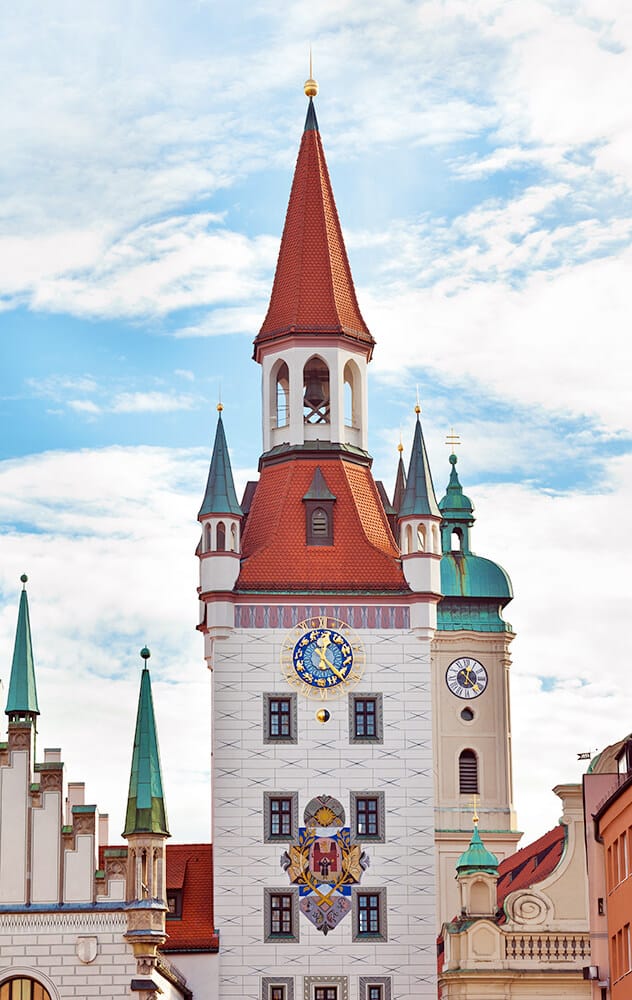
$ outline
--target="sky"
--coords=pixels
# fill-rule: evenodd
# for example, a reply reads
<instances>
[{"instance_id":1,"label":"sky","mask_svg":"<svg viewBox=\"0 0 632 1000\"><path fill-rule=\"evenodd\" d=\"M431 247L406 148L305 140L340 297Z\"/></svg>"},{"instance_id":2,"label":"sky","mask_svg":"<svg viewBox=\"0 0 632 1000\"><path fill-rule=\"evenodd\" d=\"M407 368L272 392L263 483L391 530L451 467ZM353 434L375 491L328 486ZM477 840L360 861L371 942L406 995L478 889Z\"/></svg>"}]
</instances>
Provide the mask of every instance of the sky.
<instances>
[{"instance_id":1,"label":"sky","mask_svg":"<svg viewBox=\"0 0 632 1000\"><path fill-rule=\"evenodd\" d=\"M86 799L111 815L111 841L122 829L140 673L139 649L148 643L171 832L178 841L209 839L209 683L197 621L197 526L220 395L238 493L255 474L261 446L260 378L251 343L265 315L306 105L303 86L313 45L319 123L362 313L378 344L369 374L370 446L376 476L392 489L400 433L408 456L417 394L438 498L449 478L447 433L460 434L458 473L476 508L473 551L499 562L512 577L515 598L504 613L515 629L511 690L515 796L519 827L532 839L559 821L556 784L582 780L578 753L593 753L632 731L629 676L632 448L631 370L632 260L632 8L627 0L324 0L318 3L199 0L60 0L44 8L33 0L8 0L0 12L0 484L0 678L8 684L22 572L27 573L40 706L39 746L61 746L68 780L86 782Z\"/></svg>"}]
</instances>

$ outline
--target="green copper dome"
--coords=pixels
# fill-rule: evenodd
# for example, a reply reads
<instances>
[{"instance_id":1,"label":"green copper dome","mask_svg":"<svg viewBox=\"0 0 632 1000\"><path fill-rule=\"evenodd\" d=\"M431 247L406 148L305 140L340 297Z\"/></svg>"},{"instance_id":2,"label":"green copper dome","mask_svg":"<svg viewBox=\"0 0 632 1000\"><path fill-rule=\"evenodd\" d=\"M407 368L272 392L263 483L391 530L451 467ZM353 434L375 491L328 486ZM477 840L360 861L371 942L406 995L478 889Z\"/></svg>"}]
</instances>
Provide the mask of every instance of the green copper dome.
<instances>
[{"instance_id":1,"label":"green copper dome","mask_svg":"<svg viewBox=\"0 0 632 1000\"><path fill-rule=\"evenodd\" d=\"M493 599L504 605L513 598L512 586L508 575L503 568L491 560L471 554L456 551L443 554L441 561L441 586L443 597L465 597Z\"/></svg>"},{"instance_id":2,"label":"green copper dome","mask_svg":"<svg viewBox=\"0 0 632 1000\"><path fill-rule=\"evenodd\" d=\"M478 826L475 826L469 846L459 859L456 866L456 869L459 875L472 874L478 872L484 872L494 875L498 875L498 860L496 856L486 849L480 837Z\"/></svg>"}]
</instances>

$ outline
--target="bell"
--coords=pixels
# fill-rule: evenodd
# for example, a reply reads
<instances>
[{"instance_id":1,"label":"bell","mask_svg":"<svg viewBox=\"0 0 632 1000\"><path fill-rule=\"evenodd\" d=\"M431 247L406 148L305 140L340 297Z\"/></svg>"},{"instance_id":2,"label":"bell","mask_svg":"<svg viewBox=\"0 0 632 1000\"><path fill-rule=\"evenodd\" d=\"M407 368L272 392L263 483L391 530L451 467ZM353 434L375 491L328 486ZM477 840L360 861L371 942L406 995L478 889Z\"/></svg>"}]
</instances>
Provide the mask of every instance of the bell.
<instances>
[{"instance_id":1,"label":"bell","mask_svg":"<svg viewBox=\"0 0 632 1000\"><path fill-rule=\"evenodd\" d=\"M305 385L304 398L304 404L313 410L317 410L327 402L324 383L319 372L313 370L307 373Z\"/></svg>"}]
</instances>

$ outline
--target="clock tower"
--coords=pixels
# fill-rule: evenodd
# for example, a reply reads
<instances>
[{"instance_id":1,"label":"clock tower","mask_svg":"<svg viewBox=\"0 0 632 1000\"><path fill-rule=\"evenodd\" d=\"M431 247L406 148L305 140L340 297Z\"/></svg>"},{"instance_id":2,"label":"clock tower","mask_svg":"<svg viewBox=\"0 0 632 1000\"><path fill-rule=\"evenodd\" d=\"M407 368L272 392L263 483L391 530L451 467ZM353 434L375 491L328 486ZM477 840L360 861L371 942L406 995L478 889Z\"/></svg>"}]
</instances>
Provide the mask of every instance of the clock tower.
<instances>
[{"instance_id":1,"label":"clock tower","mask_svg":"<svg viewBox=\"0 0 632 1000\"><path fill-rule=\"evenodd\" d=\"M310 101L292 185L269 307L253 347L262 375L263 448L257 481L248 483L241 503L237 501L221 413L200 517L200 623L213 689L213 821L215 916L220 937L220 996L268 1000L415 1000L436 996L432 725L430 658L441 585L441 513L435 499L419 416L400 523L372 475L368 443L367 372L375 344L359 309L316 117L316 83L310 79L304 89Z\"/></svg>"},{"instance_id":2,"label":"clock tower","mask_svg":"<svg viewBox=\"0 0 632 1000\"><path fill-rule=\"evenodd\" d=\"M432 646L433 672L433 745L435 765L435 811L438 881L438 926L461 912L455 873L458 858L465 851L471 838L472 806L475 799L485 841L500 860L515 852L521 833L517 831L513 803L509 685L511 626L502 618L502 610L513 597L510 579L500 565L472 553L470 536L474 521L472 501L464 494L457 472L457 455L450 454L451 471L446 493L439 505L441 513L441 587L443 598L438 610L438 624Z\"/></svg>"}]
</instances>

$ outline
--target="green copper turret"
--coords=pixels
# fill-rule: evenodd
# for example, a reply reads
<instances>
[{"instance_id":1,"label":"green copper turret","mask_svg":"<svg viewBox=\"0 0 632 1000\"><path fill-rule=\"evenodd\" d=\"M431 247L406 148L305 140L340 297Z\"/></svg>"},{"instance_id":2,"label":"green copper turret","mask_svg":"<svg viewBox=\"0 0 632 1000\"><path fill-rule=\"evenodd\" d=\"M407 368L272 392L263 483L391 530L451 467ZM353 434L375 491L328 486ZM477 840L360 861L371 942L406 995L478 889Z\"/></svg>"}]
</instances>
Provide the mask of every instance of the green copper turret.
<instances>
[{"instance_id":1,"label":"green copper turret","mask_svg":"<svg viewBox=\"0 0 632 1000\"><path fill-rule=\"evenodd\" d=\"M399 514L400 518L411 516L440 516L435 494L418 411L409 467L406 479L406 484Z\"/></svg>"},{"instance_id":2,"label":"green copper turret","mask_svg":"<svg viewBox=\"0 0 632 1000\"><path fill-rule=\"evenodd\" d=\"M23 588L21 593L7 704L5 711L11 720L33 718L39 714L36 686L27 592L25 585L28 579L24 573L21 578Z\"/></svg>"},{"instance_id":3,"label":"green copper turret","mask_svg":"<svg viewBox=\"0 0 632 1000\"><path fill-rule=\"evenodd\" d=\"M155 833L169 836L163 790L160 759L151 688L150 674L146 662L151 654L146 647L141 652L141 657L146 661L142 672L126 815L124 837L136 833Z\"/></svg>"},{"instance_id":4,"label":"green copper turret","mask_svg":"<svg viewBox=\"0 0 632 1000\"><path fill-rule=\"evenodd\" d=\"M498 875L498 860L496 856L486 849L481 839L477 825L475 825L469 846L457 862L456 869L459 875L472 874L478 872L484 872L494 875Z\"/></svg>"},{"instance_id":5,"label":"green copper turret","mask_svg":"<svg viewBox=\"0 0 632 1000\"><path fill-rule=\"evenodd\" d=\"M219 415L204 499L197 517L212 514L230 514L240 517L243 513L237 499L222 418L222 404L218 404Z\"/></svg>"}]
</instances>

